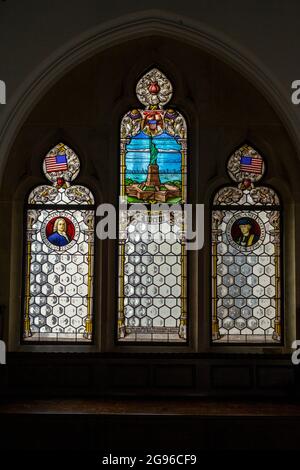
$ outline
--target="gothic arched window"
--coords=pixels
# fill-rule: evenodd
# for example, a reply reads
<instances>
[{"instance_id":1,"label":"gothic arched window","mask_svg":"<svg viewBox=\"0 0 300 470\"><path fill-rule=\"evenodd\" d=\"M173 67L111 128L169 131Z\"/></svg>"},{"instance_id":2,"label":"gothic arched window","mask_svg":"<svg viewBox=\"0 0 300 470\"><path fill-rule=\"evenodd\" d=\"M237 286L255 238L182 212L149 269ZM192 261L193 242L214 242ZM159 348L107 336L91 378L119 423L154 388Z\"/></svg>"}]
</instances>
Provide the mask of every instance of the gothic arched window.
<instances>
[{"instance_id":1,"label":"gothic arched window","mask_svg":"<svg viewBox=\"0 0 300 470\"><path fill-rule=\"evenodd\" d=\"M184 117L176 109L164 107L172 97L172 84L158 69L153 69L141 78L136 87L137 97L145 108L131 110L122 118L120 142L121 160L120 174L121 196L131 208L122 212L119 230L119 286L118 341L186 342L187 319L186 298L186 256L183 233L185 228L182 219L182 205L186 200L186 125ZM158 208L157 204L164 204L172 209L164 211Z\"/></svg>"},{"instance_id":2,"label":"gothic arched window","mask_svg":"<svg viewBox=\"0 0 300 470\"><path fill-rule=\"evenodd\" d=\"M274 190L268 187L255 185L265 173L265 164L261 155L249 145L245 143L229 159L227 167L229 175L236 185L221 188L214 197L212 215L212 340L216 343L280 343L282 327L281 304L280 234L280 200Z\"/></svg>"},{"instance_id":3,"label":"gothic arched window","mask_svg":"<svg viewBox=\"0 0 300 470\"><path fill-rule=\"evenodd\" d=\"M33 189L29 195L26 210L26 242L25 253L26 265L25 269L23 338L25 342L39 341L46 342L91 342L92 333L94 242L94 198L90 190L84 186L71 184L80 171L80 162L78 156L68 147L60 142L46 156L43 163L43 170L47 179L51 181L52 185L41 185Z\"/></svg>"}]
</instances>

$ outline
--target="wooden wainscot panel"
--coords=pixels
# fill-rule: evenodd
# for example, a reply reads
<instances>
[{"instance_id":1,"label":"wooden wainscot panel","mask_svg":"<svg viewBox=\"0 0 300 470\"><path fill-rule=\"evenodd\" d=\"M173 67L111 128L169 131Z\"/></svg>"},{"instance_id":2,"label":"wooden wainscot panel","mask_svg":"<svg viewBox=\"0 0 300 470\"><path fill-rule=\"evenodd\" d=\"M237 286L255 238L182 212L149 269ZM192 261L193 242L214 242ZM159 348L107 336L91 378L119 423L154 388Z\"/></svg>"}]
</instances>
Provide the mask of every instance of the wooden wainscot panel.
<instances>
[{"instance_id":1,"label":"wooden wainscot panel","mask_svg":"<svg viewBox=\"0 0 300 470\"><path fill-rule=\"evenodd\" d=\"M262 389L274 389L272 390L281 389L279 390L286 389L293 387L295 383L295 378L294 371L293 367L275 366L261 366L257 368L257 386Z\"/></svg>"},{"instance_id":2,"label":"wooden wainscot panel","mask_svg":"<svg viewBox=\"0 0 300 470\"><path fill-rule=\"evenodd\" d=\"M134 388L136 387L141 388L145 388L149 386L149 382L150 372L149 366L133 365L127 365L113 365L109 367L108 373L110 376L110 382L113 387L122 388Z\"/></svg>"},{"instance_id":3,"label":"wooden wainscot panel","mask_svg":"<svg viewBox=\"0 0 300 470\"><path fill-rule=\"evenodd\" d=\"M211 387L214 389L251 389L253 382L252 375L252 371L251 367L247 366L243 367L239 366L212 366L211 373Z\"/></svg>"},{"instance_id":4,"label":"wooden wainscot panel","mask_svg":"<svg viewBox=\"0 0 300 470\"><path fill-rule=\"evenodd\" d=\"M195 387L196 377L196 370L194 365L181 365L179 366L162 365L154 367L154 386L158 388L173 388L171 389L193 388Z\"/></svg>"}]
</instances>

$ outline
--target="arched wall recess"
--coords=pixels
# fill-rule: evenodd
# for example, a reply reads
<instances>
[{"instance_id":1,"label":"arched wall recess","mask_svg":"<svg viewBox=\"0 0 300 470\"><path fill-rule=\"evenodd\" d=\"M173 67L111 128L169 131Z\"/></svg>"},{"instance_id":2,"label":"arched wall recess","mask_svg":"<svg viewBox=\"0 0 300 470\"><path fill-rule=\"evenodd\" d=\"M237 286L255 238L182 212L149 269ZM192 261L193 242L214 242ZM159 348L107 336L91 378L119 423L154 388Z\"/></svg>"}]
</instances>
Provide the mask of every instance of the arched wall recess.
<instances>
[{"instance_id":1,"label":"arched wall recess","mask_svg":"<svg viewBox=\"0 0 300 470\"><path fill-rule=\"evenodd\" d=\"M155 34L177 39L200 48L212 54L229 64L251 82L262 93L277 112L300 154L300 140L297 123L297 117L281 86L275 79L273 74L258 59L253 57L249 52L221 33L189 18L180 16L161 10L150 10L123 16L84 33L63 46L55 52L27 77L23 80L22 84L7 104L3 114L3 123L0 133L0 153L2 157L0 163L0 182L3 177L3 172L13 143L20 127L36 103L55 82L73 67L96 53L128 40Z\"/></svg>"}]
</instances>

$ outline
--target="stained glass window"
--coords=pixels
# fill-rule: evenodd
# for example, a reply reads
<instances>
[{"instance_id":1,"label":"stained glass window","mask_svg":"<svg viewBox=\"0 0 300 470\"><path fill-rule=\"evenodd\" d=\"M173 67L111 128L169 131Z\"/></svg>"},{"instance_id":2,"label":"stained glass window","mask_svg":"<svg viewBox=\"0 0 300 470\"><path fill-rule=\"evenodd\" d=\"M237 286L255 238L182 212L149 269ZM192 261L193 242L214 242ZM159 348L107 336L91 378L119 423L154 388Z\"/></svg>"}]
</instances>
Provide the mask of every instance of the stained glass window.
<instances>
[{"instance_id":1,"label":"stained glass window","mask_svg":"<svg viewBox=\"0 0 300 470\"><path fill-rule=\"evenodd\" d=\"M186 256L183 233L185 228L181 218L182 205L186 200L186 122L180 112L166 105L172 97L173 90L170 82L158 69L153 69L141 78L136 87L136 95L145 108L130 110L123 118L121 125L121 138L120 142L121 158L120 177L121 195L130 206L125 215L126 220L120 219L118 337L119 341L185 342L187 333L186 286ZM154 210L154 205L159 203L174 207L173 211ZM138 208L139 202L144 205L142 209Z\"/></svg>"},{"instance_id":2,"label":"stained glass window","mask_svg":"<svg viewBox=\"0 0 300 470\"><path fill-rule=\"evenodd\" d=\"M78 156L67 146L60 142L44 157L43 172L52 185L43 184L33 189L28 198L26 213L26 233L27 237L25 250L26 264L23 333L23 339L27 342L37 341L88 342L92 341L92 318L94 247L94 199L90 190L84 186L71 184L79 173L80 163Z\"/></svg>"},{"instance_id":3,"label":"stained glass window","mask_svg":"<svg viewBox=\"0 0 300 470\"><path fill-rule=\"evenodd\" d=\"M282 322L281 313L280 229L281 219L280 201L275 191L269 187L256 185L265 173L265 163L261 155L250 145L245 144L230 156L227 167L230 178L237 184L221 188L214 197L212 215L212 340L216 343L277 343L281 341Z\"/></svg>"}]
</instances>

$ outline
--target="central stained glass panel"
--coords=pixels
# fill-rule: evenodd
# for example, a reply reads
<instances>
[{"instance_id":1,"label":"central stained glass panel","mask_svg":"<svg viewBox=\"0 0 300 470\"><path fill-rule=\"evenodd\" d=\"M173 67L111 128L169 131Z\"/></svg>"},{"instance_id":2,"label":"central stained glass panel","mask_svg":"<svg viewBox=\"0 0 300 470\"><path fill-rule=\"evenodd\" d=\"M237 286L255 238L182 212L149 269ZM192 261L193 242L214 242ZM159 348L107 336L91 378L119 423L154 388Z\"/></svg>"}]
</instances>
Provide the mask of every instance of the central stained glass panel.
<instances>
[{"instance_id":1,"label":"central stained glass panel","mask_svg":"<svg viewBox=\"0 0 300 470\"><path fill-rule=\"evenodd\" d=\"M141 103L145 105L145 109L134 109L126 113L122 120L121 127L120 154L120 196L130 207L124 214L126 221L120 220L119 235L119 293L118 316L118 341L186 342L187 338L186 266L185 225L181 214L186 197L186 139L187 133L185 119L178 110L164 107L172 97L172 84L158 69L153 69L138 81L136 89L137 96ZM164 210L157 209L157 204L165 204ZM142 203L144 211L137 207Z\"/></svg>"}]
</instances>

